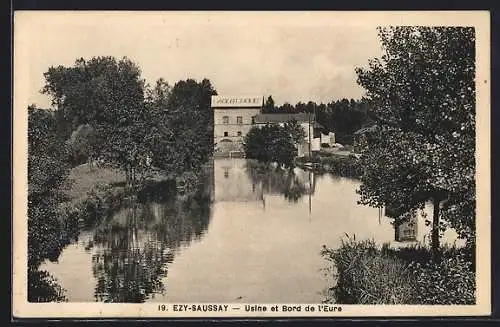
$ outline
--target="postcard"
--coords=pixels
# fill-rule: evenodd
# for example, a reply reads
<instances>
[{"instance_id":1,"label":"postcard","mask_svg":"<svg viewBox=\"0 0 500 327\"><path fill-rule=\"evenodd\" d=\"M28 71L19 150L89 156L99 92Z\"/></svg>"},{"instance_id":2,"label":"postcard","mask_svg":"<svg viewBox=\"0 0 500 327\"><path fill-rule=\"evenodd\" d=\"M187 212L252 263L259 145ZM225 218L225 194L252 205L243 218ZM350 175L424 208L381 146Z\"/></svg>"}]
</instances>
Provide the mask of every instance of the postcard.
<instances>
[{"instance_id":1,"label":"postcard","mask_svg":"<svg viewBox=\"0 0 500 327\"><path fill-rule=\"evenodd\" d=\"M490 17L488 11L295 11L291 12L185 11L16 11L14 17L13 194L13 315L18 318L191 318L479 316L491 315L490 110Z\"/></svg>"}]
</instances>

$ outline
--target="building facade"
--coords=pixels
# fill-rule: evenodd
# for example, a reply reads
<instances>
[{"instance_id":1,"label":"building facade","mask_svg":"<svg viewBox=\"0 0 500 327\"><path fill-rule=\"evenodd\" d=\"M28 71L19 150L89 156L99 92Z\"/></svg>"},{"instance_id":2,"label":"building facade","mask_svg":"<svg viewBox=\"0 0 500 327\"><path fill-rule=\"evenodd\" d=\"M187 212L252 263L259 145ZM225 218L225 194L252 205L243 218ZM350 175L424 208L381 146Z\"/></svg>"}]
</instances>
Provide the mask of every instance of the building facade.
<instances>
[{"instance_id":1,"label":"building facade","mask_svg":"<svg viewBox=\"0 0 500 327\"><path fill-rule=\"evenodd\" d=\"M243 139L253 126L253 119L260 113L264 103L264 96L212 96L211 105L214 116L214 150L215 154L219 153L238 152L243 151Z\"/></svg>"},{"instance_id":2,"label":"building facade","mask_svg":"<svg viewBox=\"0 0 500 327\"><path fill-rule=\"evenodd\" d=\"M236 153L243 154L243 140L253 126L261 127L267 124L277 124L282 126L287 122L294 120L301 126L305 133L304 139L297 145L299 157L311 154L312 152L319 151L322 143L328 143L335 142L333 132L326 135L322 134L324 128L315 121L315 115L308 113L279 113L261 114L264 103L264 96L212 96L211 102L214 118L214 155L224 157L229 155L232 156Z\"/></svg>"}]
</instances>

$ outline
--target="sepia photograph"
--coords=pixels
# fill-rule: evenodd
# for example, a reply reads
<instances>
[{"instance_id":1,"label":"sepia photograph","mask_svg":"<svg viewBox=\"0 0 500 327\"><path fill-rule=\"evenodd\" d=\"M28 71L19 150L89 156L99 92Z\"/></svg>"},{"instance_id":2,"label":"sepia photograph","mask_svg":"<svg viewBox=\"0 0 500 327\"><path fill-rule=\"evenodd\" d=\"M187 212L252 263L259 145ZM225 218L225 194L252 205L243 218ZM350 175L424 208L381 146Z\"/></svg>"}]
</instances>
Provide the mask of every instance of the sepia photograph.
<instances>
[{"instance_id":1,"label":"sepia photograph","mask_svg":"<svg viewBox=\"0 0 500 327\"><path fill-rule=\"evenodd\" d=\"M490 236L490 17L487 11L409 12L222 12L16 11L14 16L13 199L13 315L19 317L210 317L478 316L491 314Z\"/></svg>"}]
</instances>

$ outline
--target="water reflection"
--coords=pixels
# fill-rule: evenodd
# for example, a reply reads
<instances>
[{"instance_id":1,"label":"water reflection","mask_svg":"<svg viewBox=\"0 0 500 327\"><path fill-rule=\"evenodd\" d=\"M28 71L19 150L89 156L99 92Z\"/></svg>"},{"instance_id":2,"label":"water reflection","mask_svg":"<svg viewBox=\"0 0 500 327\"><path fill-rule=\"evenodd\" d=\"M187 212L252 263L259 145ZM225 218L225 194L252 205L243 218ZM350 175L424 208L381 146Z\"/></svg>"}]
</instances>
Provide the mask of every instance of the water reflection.
<instances>
[{"instance_id":1,"label":"water reflection","mask_svg":"<svg viewBox=\"0 0 500 327\"><path fill-rule=\"evenodd\" d=\"M95 293L95 301L106 302L143 302L150 297L154 298L155 294L164 294L166 288L161 279L167 275L169 265L173 260L177 249L184 246L201 237L206 230L210 219L210 200L198 192L193 195L181 198L171 196L169 201L159 202L152 201L142 202L138 199L130 200L126 206L112 216L105 218L93 229L93 236L85 243L85 249L92 252L92 273L96 280ZM170 193L169 190L156 189L156 194Z\"/></svg>"},{"instance_id":2,"label":"water reflection","mask_svg":"<svg viewBox=\"0 0 500 327\"><path fill-rule=\"evenodd\" d=\"M361 238L374 238L382 241L391 240L395 234L392 226L384 219L379 223L376 209L357 205L356 181L298 169L286 170L241 159L215 159L205 179L194 195L175 195L175 185L168 182L150 185L111 217L102 217L97 225L81 233L78 241L65 248L57 263L45 263L42 267L57 278L71 302L99 301L110 302L211 303L215 302L280 303L320 303L323 298L321 292L328 284L321 272L328 263L319 255L323 244L336 248L345 233Z\"/></svg>"},{"instance_id":3,"label":"water reflection","mask_svg":"<svg viewBox=\"0 0 500 327\"><path fill-rule=\"evenodd\" d=\"M261 201L265 207L265 195L275 195L282 194L289 202L296 203L305 195L314 196L316 184L317 175L312 172L299 169L286 169L270 164L266 164L251 160L237 159L217 159L214 163L214 179L216 183L215 191L216 193L215 197L216 201Z\"/></svg>"}]
</instances>

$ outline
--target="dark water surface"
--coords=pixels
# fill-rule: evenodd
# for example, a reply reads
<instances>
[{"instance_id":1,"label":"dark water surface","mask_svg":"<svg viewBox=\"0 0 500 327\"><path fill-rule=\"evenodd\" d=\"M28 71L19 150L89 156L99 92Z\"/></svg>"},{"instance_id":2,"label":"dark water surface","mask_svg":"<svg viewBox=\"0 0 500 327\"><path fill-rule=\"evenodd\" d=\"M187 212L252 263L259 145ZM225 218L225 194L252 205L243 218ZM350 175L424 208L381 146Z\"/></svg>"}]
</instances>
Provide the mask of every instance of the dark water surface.
<instances>
[{"instance_id":1,"label":"dark water surface","mask_svg":"<svg viewBox=\"0 0 500 327\"><path fill-rule=\"evenodd\" d=\"M52 274L66 291L66 296L70 302L98 301L103 302L236 302L259 303L320 303L324 298L323 292L332 282L324 270L330 263L319 255L323 245L336 248L346 233L360 238L374 238L379 242L392 241L394 234L389 218L378 217L378 209L356 205L358 181L327 175L320 176L298 169L293 172L271 169L244 159L214 159L213 171L204 183L204 190L192 196L171 196L160 187L152 191L156 196L145 199L132 200L123 208L110 217L105 217L94 226L83 231L77 241L64 249L57 263L45 262L40 268Z\"/></svg>"}]
</instances>

